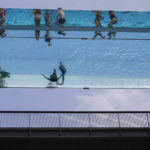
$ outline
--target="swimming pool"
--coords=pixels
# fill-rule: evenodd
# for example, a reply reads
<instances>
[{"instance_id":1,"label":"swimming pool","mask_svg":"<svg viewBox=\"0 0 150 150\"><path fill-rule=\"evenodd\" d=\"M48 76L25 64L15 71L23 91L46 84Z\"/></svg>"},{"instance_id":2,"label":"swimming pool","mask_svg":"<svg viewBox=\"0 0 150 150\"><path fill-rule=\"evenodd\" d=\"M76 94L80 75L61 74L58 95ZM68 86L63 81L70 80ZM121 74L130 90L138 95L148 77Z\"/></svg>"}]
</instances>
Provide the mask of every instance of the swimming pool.
<instances>
[{"instance_id":1,"label":"swimming pool","mask_svg":"<svg viewBox=\"0 0 150 150\"><path fill-rule=\"evenodd\" d=\"M66 32L67 34L65 37L57 34L57 32L51 32L50 34L52 38L51 42L53 46L49 46L44 40L45 31L41 31L41 37L39 41L35 40L34 35L34 31L20 31L10 30L6 32L8 37L4 38L0 38L0 47L2 47L0 50L0 67L11 73L11 78L6 79L4 87L48 87L48 81L40 75L44 74L48 76L52 73L54 68L56 68L58 74L60 75L59 66L59 62L62 61L67 69L64 85L58 87L67 88L71 87L76 88L82 88L86 87L93 88L150 88L150 52L149 50L150 44L149 40L146 39L150 39L150 33L117 33L116 40L111 40L105 39L103 40L98 37L94 40L90 39L94 36L94 32ZM81 40L80 37L85 37L90 38L87 40ZM135 38L145 39L145 40L132 40ZM80 39L69 39L70 37L78 38ZM53 37L58 38L63 38L61 39L53 39ZM107 33L104 32L103 35L107 36ZM16 37L23 37L21 38L14 38ZM123 38L124 40L119 40L119 39ZM62 39L67 37L68 39ZM129 40L125 40L126 39L131 39Z\"/></svg>"},{"instance_id":2,"label":"swimming pool","mask_svg":"<svg viewBox=\"0 0 150 150\"><path fill-rule=\"evenodd\" d=\"M119 27L127 27L150 28L150 12L129 12L125 11L127 12L116 12L116 16L118 17L118 23L114 26ZM71 10L65 10L66 18L67 22L63 25L66 26L75 26L80 27L78 26L85 27L95 27L95 21L94 23L95 16L94 12L90 11L83 11L77 10L79 11ZM34 17L29 17L29 16L32 11L33 10L27 9L6 9L7 13L5 25L34 25ZM107 27L109 22L110 22L109 16L107 11L103 11L104 20L101 21L103 26L106 27ZM54 26L55 26L56 17L57 13L57 10L50 10L51 21L51 25ZM45 24L43 15L41 21L41 25L43 25ZM45 10L42 10L43 13L45 13Z\"/></svg>"}]
</instances>

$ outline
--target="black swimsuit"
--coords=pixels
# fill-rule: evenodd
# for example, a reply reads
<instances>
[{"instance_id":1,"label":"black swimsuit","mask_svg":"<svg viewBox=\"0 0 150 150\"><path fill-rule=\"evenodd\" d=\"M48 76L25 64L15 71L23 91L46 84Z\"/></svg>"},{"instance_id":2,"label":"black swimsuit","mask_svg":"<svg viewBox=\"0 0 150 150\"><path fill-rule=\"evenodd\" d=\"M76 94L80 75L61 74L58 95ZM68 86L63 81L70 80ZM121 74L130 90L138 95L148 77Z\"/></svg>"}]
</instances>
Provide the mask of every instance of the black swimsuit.
<instances>
[{"instance_id":1,"label":"black swimsuit","mask_svg":"<svg viewBox=\"0 0 150 150\"><path fill-rule=\"evenodd\" d=\"M96 16L95 20L99 22L101 18L102 18L100 14L96 14Z\"/></svg>"},{"instance_id":2,"label":"black swimsuit","mask_svg":"<svg viewBox=\"0 0 150 150\"><path fill-rule=\"evenodd\" d=\"M110 17L112 21L115 17L117 19L116 15L115 14L111 14Z\"/></svg>"},{"instance_id":3,"label":"black swimsuit","mask_svg":"<svg viewBox=\"0 0 150 150\"><path fill-rule=\"evenodd\" d=\"M58 22L60 23L58 24L64 24L66 20L63 18L59 18Z\"/></svg>"}]
</instances>

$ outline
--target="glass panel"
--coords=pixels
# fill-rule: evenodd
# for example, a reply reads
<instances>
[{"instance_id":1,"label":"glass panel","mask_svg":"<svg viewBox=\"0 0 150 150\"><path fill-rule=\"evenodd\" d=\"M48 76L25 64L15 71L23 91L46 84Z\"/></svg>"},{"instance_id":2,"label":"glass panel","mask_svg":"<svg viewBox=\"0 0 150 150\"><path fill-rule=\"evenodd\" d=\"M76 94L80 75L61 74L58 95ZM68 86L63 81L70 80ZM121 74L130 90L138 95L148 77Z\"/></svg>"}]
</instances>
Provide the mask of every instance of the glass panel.
<instances>
[{"instance_id":1,"label":"glass panel","mask_svg":"<svg viewBox=\"0 0 150 150\"><path fill-rule=\"evenodd\" d=\"M67 127L71 127L69 128L74 127L78 127L76 128L81 127L89 127L89 118L87 112L85 115L84 113L80 114L81 113L75 114L68 113L64 114L66 113L61 113L60 116L60 121L61 127L65 127L63 128Z\"/></svg>"},{"instance_id":2,"label":"glass panel","mask_svg":"<svg viewBox=\"0 0 150 150\"><path fill-rule=\"evenodd\" d=\"M149 28L150 26L150 12L115 12L116 15L118 19L118 23L114 26L119 27L140 27ZM95 15L93 11L85 11L65 10L66 18L65 26L74 26L91 27L95 27ZM26 9L6 9L7 14L6 19L5 25L34 25L34 16L30 17L28 16L31 14L32 10ZM101 22L104 27L107 27L110 21L109 15L107 11L103 11L103 13L102 14L104 18ZM56 26L55 24L57 12L57 10L50 10L51 24L52 26ZM45 23L44 18L45 17L41 16L41 25L44 25ZM45 14L45 10L41 10L43 14L44 12Z\"/></svg>"},{"instance_id":3,"label":"glass panel","mask_svg":"<svg viewBox=\"0 0 150 150\"><path fill-rule=\"evenodd\" d=\"M147 128L149 125L148 119L150 118L150 114L148 112L148 117L146 113L136 113L132 112L134 113L119 113L121 114L115 113L65 113L0 113L0 128L30 128L28 127L35 128L120 128Z\"/></svg>"},{"instance_id":4,"label":"glass panel","mask_svg":"<svg viewBox=\"0 0 150 150\"><path fill-rule=\"evenodd\" d=\"M148 122L146 114L138 113L134 114L128 113L121 113L123 114L119 114L120 126L123 127L148 127Z\"/></svg>"},{"instance_id":5,"label":"glass panel","mask_svg":"<svg viewBox=\"0 0 150 150\"><path fill-rule=\"evenodd\" d=\"M41 128L44 127L47 128L45 127L49 128L47 127L55 128L53 127L58 128L59 126L59 115L54 113L32 113L30 116L30 126L33 128L37 127Z\"/></svg>"},{"instance_id":6,"label":"glass panel","mask_svg":"<svg viewBox=\"0 0 150 150\"><path fill-rule=\"evenodd\" d=\"M114 113L110 114L112 113L92 113L94 114L90 114L90 123L91 127L96 128L101 128L106 127L104 128L108 127L111 128L115 127L119 127L118 116L118 115Z\"/></svg>"},{"instance_id":7,"label":"glass panel","mask_svg":"<svg viewBox=\"0 0 150 150\"><path fill-rule=\"evenodd\" d=\"M140 88L150 88L150 53L149 49L150 45L150 33L117 33L115 38L110 40L106 38L103 41L99 36L94 40L92 40L94 33L92 32L64 32L68 34L65 36L56 34L58 32L51 32L50 35L52 39L50 41L51 45L48 46L48 42L44 38L47 31L41 31L39 41L34 38L35 31L12 31L8 30L10 31L6 31L6 38L0 38L0 63L1 71L7 71L11 73L9 78L0 78L1 87L51 87L51 85L48 85L49 81L40 74L46 75L49 79L50 74L52 74L54 69L55 68L59 78L62 72L59 69L59 62L62 61L67 69L63 85L59 85L56 87L80 87L103 88L129 88L133 87ZM58 84L62 84L62 75ZM107 33L101 33L107 37ZM81 38L85 39L88 38L87 40L82 40ZM4 72L4 76L8 76Z\"/></svg>"},{"instance_id":8,"label":"glass panel","mask_svg":"<svg viewBox=\"0 0 150 150\"><path fill-rule=\"evenodd\" d=\"M26 128L30 126L29 123L29 114L25 113L19 113L21 114L17 113L1 113L0 116L0 127L9 128L9 127L16 128L14 127L21 128Z\"/></svg>"}]
</instances>

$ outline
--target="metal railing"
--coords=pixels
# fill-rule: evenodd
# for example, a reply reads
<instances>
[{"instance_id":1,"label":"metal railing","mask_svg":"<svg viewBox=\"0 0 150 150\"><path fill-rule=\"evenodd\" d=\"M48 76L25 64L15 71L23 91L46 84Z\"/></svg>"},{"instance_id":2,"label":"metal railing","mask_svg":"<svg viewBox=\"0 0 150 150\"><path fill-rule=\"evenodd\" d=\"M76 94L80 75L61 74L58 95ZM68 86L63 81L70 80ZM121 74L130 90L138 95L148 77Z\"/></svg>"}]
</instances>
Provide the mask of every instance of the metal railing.
<instances>
[{"instance_id":1,"label":"metal railing","mask_svg":"<svg viewBox=\"0 0 150 150\"><path fill-rule=\"evenodd\" d=\"M5 26L0 26L0 30L42 30L57 31L63 30L64 31L94 31L107 32L111 32L109 31L114 32L150 32L150 28L138 28L122 27L109 28L107 27L100 28L94 27L78 27L74 26L66 27L61 28L63 27L45 26L41 26L37 27L32 25L3 25Z\"/></svg>"},{"instance_id":2,"label":"metal railing","mask_svg":"<svg viewBox=\"0 0 150 150\"><path fill-rule=\"evenodd\" d=\"M95 128L146 128L150 128L150 112L85 112L79 111L81 112L65 111L0 111L0 128Z\"/></svg>"}]
</instances>

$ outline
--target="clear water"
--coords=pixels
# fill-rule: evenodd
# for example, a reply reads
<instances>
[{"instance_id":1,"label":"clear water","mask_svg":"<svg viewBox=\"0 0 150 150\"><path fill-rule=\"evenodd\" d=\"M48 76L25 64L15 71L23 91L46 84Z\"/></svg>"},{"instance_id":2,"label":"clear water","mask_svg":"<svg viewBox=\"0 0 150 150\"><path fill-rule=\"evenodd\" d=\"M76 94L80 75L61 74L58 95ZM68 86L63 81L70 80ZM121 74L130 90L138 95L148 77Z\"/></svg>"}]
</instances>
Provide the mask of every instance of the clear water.
<instances>
[{"instance_id":1,"label":"clear water","mask_svg":"<svg viewBox=\"0 0 150 150\"><path fill-rule=\"evenodd\" d=\"M44 38L40 38L40 40L36 42L35 38L7 38L10 37L15 37L19 36L26 37L34 37L34 31L6 31L8 37L4 38L0 38L0 67L11 73L11 77L5 81L5 87L48 87L48 81L39 74L44 74L48 76L52 73L53 69L56 68L58 74L60 75L59 68L59 61L63 61L67 69L64 85L60 87L80 87L103 88L150 88L150 44L149 40L98 40L99 38L97 36L97 40L63 39L52 39L52 46L49 47L47 43L44 40ZM150 38L150 33L117 33L117 38ZM92 32L67 32L67 37L85 37L92 38L95 34ZM58 32L51 32L51 37L64 37L56 33ZM41 37L44 37L45 33L43 30L41 33ZM107 32L102 34L107 35Z\"/></svg>"},{"instance_id":2,"label":"clear water","mask_svg":"<svg viewBox=\"0 0 150 150\"><path fill-rule=\"evenodd\" d=\"M114 26L119 27L138 27L149 28L150 26L150 12L116 12L116 16L118 17L118 23ZM95 27L95 21L94 23L95 16L93 12L91 11L75 11L65 10L66 17L67 21L66 20L65 26L74 26L91 27ZM33 10L17 9L7 9L7 13L5 25L34 25L34 15L31 17L29 17L29 16L32 11ZM104 27L108 27L107 26L110 21L109 16L107 11L103 12L104 20L101 21L101 22ZM55 26L56 17L57 11L55 10L50 10L51 20L51 25ZM44 18L42 15L41 25L45 25ZM42 10L43 14L45 11L46 10Z\"/></svg>"}]
</instances>

